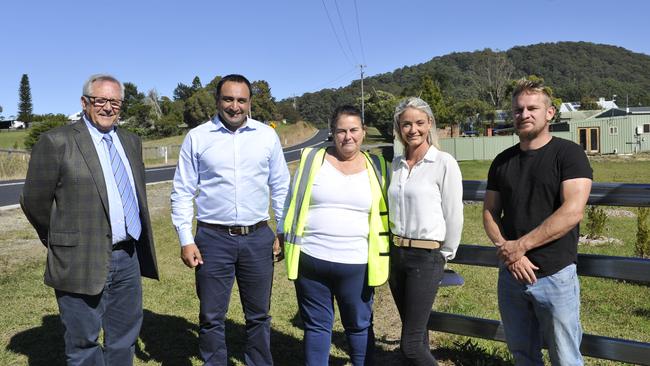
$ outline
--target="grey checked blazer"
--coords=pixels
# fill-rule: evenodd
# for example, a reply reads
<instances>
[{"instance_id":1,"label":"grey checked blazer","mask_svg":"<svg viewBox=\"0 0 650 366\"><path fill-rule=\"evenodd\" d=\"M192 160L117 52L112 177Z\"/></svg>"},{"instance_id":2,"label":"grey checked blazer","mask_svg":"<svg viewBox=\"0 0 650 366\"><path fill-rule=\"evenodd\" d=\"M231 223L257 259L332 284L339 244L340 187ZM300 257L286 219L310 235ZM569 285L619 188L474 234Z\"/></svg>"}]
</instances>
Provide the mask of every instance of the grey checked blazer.
<instances>
[{"instance_id":1,"label":"grey checked blazer","mask_svg":"<svg viewBox=\"0 0 650 366\"><path fill-rule=\"evenodd\" d=\"M79 294L95 295L101 293L107 278L112 249L111 228L107 192L101 165L86 124L81 120L71 124L51 130L41 135L38 142L33 147L26 180L20 200L22 209L48 251L44 280L46 284L56 289ZM142 276L158 279L158 273L151 224L148 210L140 139L134 134L119 128L117 133L124 148L131 167L139 204L142 233L136 247Z\"/></svg>"}]
</instances>

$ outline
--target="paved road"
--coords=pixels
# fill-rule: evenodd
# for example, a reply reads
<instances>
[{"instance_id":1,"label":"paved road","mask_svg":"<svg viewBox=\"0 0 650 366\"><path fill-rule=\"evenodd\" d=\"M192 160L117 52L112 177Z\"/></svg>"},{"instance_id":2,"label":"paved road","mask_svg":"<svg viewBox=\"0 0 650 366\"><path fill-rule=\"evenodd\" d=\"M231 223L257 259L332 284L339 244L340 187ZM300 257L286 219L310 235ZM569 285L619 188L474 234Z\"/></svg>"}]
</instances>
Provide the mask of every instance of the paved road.
<instances>
[{"instance_id":1,"label":"paved road","mask_svg":"<svg viewBox=\"0 0 650 366\"><path fill-rule=\"evenodd\" d=\"M0 207L15 205L19 203L19 196L22 191L24 180L15 180L11 181L0 181ZM289 161L299 160L300 150L305 147L318 146L327 142L328 130L319 130L315 136L309 140L301 144L284 149L285 159ZM163 166L165 167L150 168L145 170L146 176L146 182L151 183L172 180L176 166Z\"/></svg>"}]
</instances>

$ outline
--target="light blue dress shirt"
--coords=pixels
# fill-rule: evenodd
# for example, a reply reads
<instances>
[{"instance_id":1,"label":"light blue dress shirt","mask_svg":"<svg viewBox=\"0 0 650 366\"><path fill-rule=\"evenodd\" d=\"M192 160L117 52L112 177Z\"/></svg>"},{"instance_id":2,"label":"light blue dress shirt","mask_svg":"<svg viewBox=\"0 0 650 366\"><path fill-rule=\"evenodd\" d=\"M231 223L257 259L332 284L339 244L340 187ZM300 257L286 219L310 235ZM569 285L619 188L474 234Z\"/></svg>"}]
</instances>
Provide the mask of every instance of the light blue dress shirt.
<instances>
[{"instance_id":1,"label":"light blue dress shirt","mask_svg":"<svg viewBox=\"0 0 650 366\"><path fill-rule=\"evenodd\" d=\"M196 204L196 218L202 222L231 226L248 226L269 218L268 207L270 198L276 221L282 219L284 202L288 191L290 176L279 139L274 129L249 117L244 125L234 132L228 130L217 117L191 130L184 139L180 152L171 195L172 221L177 231L182 246L194 243L192 231L192 221L194 214L194 200Z\"/></svg>"},{"instance_id":2,"label":"light blue dress shirt","mask_svg":"<svg viewBox=\"0 0 650 366\"><path fill-rule=\"evenodd\" d=\"M107 190L113 244L126 240L128 238L122 202L112 169L108 147L103 139L104 133L96 129L84 114L83 119L90 133L93 143L98 155L105 181ZM116 132L113 128L109 133L112 137L113 143L125 166L132 190L137 205L137 196L130 163L126 155L123 147Z\"/></svg>"}]
</instances>

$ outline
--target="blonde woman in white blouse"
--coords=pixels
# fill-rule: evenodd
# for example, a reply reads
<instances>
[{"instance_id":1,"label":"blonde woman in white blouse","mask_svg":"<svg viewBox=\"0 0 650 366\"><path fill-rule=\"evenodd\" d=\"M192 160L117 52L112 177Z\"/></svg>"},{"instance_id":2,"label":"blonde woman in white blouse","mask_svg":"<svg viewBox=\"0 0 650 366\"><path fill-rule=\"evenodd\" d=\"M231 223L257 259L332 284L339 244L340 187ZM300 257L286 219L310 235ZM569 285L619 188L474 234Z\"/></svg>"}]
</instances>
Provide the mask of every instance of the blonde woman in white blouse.
<instances>
[{"instance_id":1,"label":"blonde woman in white blouse","mask_svg":"<svg viewBox=\"0 0 650 366\"><path fill-rule=\"evenodd\" d=\"M394 125L397 136L404 146L404 155L395 157L392 163L392 177L388 192L390 227L394 235L390 255L390 287L402 321L401 352L411 365L438 365L430 351L427 324L430 312L443 274L446 261L453 258L460 241L463 222L462 179L458 164L450 154L440 151L438 147L434 116L428 104L419 98L410 97L401 101L395 109Z\"/></svg>"}]
</instances>

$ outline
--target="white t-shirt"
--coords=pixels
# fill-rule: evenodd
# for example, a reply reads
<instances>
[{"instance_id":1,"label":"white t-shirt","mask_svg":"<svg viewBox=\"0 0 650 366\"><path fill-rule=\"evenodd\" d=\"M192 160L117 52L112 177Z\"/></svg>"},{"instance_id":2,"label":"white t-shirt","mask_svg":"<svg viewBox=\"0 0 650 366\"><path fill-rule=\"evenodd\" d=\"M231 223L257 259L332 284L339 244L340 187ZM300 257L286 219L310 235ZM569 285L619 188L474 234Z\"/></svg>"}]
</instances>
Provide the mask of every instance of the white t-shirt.
<instances>
[{"instance_id":1,"label":"white t-shirt","mask_svg":"<svg viewBox=\"0 0 650 366\"><path fill-rule=\"evenodd\" d=\"M313 182L310 204L301 247L302 252L315 258L332 262L350 264L360 264L367 263L368 255L369 216L372 200L368 170L346 176L325 160Z\"/></svg>"}]
</instances>

